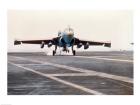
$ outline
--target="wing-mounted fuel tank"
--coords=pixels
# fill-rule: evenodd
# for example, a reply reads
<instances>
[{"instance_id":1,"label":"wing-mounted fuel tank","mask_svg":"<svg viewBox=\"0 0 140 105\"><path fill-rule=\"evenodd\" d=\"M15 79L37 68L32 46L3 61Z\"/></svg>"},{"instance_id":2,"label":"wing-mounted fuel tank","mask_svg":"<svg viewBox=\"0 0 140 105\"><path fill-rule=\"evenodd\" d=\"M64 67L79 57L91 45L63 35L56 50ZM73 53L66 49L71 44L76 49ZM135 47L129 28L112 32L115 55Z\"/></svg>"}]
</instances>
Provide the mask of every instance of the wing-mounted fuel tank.
<instances>
[{"instance_id":1,"label":"wing-mounted fuel tank","mask_svg":"<svg viewBox=\"0 0 140 105\"><path fill-rule=\"evenodd\" d=\"M49 42L48 45L48 47L51 47L53 45L52 42Z\"/></svg>"},{"instance_id":2,"label":"wing-mounted fuel tank","mask_svg":"<svg viewBox=\"0 0 140 105\"><path fill-rule=\"evenodd\" d=\"M89 47L89 43L88 42L84 45L84 49L88 49Z\"/></svg>"},{"instance_id":3,"label":"wing-mounted fuel tank","mask_svg":"<svg viewBox=\"0 0 140 105\"><path fill-rule=\"evenodd\" d=\"M82 47L82 43L79 43L77 46L77 48L81 48Z\"/></svg>"},{"instance_id":4,"label":"wing-mounted fuel tank","mask_svg":"<svg viewBox=\"0 0 140 105\"><path fill-rule=\"evenodd\" d=\"M44 48L45 42L43 40L41 43L41 48Z\"/></svg>"}]
</instances>

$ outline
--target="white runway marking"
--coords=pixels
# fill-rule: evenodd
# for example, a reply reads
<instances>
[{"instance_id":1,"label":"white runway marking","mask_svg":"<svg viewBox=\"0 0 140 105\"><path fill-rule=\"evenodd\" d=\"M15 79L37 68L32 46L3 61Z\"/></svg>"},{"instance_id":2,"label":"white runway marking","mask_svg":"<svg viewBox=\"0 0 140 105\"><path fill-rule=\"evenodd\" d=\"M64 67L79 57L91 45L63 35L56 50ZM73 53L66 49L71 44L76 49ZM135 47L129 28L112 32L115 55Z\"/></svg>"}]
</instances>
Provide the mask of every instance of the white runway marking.
<instances>
[{"instance_id":1,"label":"white runway marking","mask_svg":"<svg viewBox=\"0 0 140 105\"><path fill-rule=\"evenodd\" d=\"M21 66L25 66L23 65L28 66L47 66L47 64L39 64L33 63L31 64L20 64Z\"/></svg>"},{"instance_id":2,"label":"white runway marking","mask_svg":"<svg viewBox=\"0 0 140 105\"><path fill-rule=\"evenodd\" d=\"M133 63L133 60L128 60L116 59L108 58L102 57L104 58L100 57L95 56L97 57L94 56L90 57L84 56L75 56L73 57L86 58L91 58L98 59L107 60L114 61L127 62Z\"/></svg>"},{"instance_id":3,"label":"white runway marking","mask_svg":"<svg viewBox=\"0 0 140 105\"><path fill-rule=\"evenodd\" d=\"M83 86L72 83L58 78L53 76L42 73L29 68L21 66L21 65L10 62L9 63L13 65L24 69L28 71L30 71L37 74L51 79L59 82L67 85L78 89L86 92L92 94L99 95L103 95L103 93L93 90L90 89Z\"/></svg>"},{"instance_id":4,"label":"white runway marking","mask_svg":"<svg viewBox=\"0 0 140 105\"><path fill-rule=\"evenodd\" d=\"M15 57L21 60L26 60L39 63L53 66L60 68L62 68L68 70L81 72L86 73L91 73L96 75L97 76L101 77L108 78L121 81L131 83L133 83L133 79L128 77L115 75L101 72L96 72L98 71L84 69L80 68L72 67L64 65L57 64L53 63L46 62L34 60L29 59L20 57Z\"/></svg>"},{"instance_id":5,"label":"white runway marking","mask_svg":"<svg viewBox=\"0 0 140 105\"><path fill-rule=\"evenodd\" d=\"M66 73L62 74L49 74L47 75L54 76L59 76L57 77L62 76L96 76L96 74L92 73Z\"/></svg>"}]
</instances>

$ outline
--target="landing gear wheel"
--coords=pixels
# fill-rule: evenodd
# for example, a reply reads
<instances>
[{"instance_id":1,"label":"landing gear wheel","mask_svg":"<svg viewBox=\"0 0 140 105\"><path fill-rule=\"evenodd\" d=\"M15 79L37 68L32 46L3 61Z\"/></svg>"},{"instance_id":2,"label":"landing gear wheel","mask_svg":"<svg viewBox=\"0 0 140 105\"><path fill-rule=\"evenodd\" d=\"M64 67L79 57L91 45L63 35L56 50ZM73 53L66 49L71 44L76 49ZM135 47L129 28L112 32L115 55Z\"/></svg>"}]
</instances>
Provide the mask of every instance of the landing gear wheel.
<instances>
[{"instance_id":1,"label":"landing gear wheel","mask_svg":"<svg viewBox=\"0 0 140 105\"><path fill-rule=\"evenodd\" d=\"M53 50L53 56L54 56L56 52Z\"/></svg>"},{"instance_id":2,"label":"landing gear wheel","mask_svg":"<svg viewBox=\"0 0 140 105\"><path fill-rule=\"evenodd\" d=\"M73 51L73 55L75 56L76 55L76 51L74 49Z\"/></svg>"}]
</instances>

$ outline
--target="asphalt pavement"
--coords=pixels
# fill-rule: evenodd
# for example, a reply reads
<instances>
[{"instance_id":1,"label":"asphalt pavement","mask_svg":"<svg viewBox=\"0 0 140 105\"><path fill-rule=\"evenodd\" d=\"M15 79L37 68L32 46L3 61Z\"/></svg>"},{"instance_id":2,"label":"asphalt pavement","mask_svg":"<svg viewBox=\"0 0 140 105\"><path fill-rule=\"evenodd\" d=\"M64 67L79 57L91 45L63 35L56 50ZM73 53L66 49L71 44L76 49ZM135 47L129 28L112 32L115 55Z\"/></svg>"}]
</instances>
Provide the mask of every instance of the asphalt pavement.
<instances>
[{"instance_id":1,"label":"asphalt pavement","mask_svg":"<svg viewBox=\"0 0 140 105\"><path fill-rule=\"evenodd\" d=\"M56 56L49 56L43 53L8 53L8 91L7 95L133 95L133 52L121 51L122 52L117 51L111 52L78 52L76 56L65 55L63 56L56 55Z\"/></svg>"}]
</instances>

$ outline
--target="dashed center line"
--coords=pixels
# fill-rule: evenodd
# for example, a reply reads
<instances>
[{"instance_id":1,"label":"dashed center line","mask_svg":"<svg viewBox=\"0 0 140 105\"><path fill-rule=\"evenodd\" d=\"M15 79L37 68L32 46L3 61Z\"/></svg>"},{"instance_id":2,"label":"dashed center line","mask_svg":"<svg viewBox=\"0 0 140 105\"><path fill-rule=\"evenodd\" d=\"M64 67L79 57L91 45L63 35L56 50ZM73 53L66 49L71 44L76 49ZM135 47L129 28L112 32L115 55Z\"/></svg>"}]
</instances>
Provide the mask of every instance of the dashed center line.
<instances>
[{"instance_id":1,"label":"dashed center line","mask_svg":"<svg viewBox=\"0 0 140 105\"><path fill-rule=\"evenodd\" d=\"M92 89L87 88L83 86L72 83L61 79L53 76L42 73L38 71L36 71L33 69L21 66L21 65L10 62L9 63L15 66L19 67L23 69L37 74L51 79L61 83L65 84L74 88L76 88L80 90L84 91L91 94L100 95L102 95L105 94L98 91L96 91Z\"/></svg>"}]
</instances>

